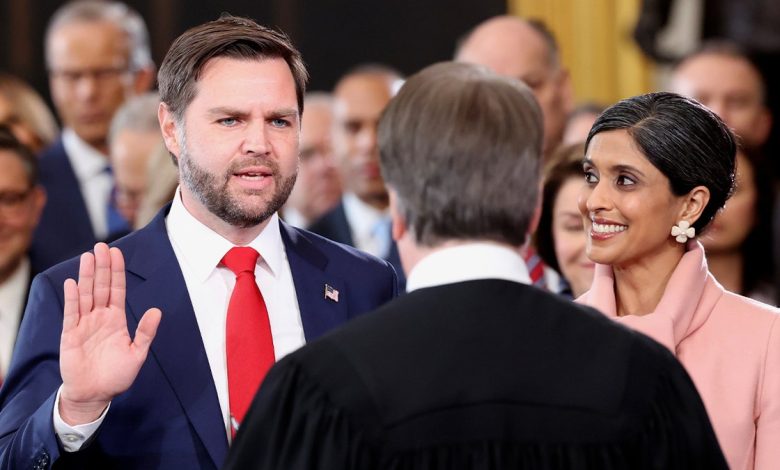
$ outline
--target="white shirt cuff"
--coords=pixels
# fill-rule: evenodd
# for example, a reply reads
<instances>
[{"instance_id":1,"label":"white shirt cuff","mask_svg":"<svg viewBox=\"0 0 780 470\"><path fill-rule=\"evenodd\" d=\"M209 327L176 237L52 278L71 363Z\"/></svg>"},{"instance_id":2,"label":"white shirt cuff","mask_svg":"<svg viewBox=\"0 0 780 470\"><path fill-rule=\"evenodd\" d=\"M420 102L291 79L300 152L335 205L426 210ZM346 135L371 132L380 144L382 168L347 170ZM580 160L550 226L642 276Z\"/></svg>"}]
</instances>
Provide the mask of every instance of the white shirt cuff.
<instances>
[{"instance_id":1,"label":"white shirt cuff","mask_svg":"<svg viewBox=\"0 0 780 470\"><path fill-rule=\"evenodd\" d=\"M102 413L95 421L81 425L71 426L64 422L59 412L60 395L62 386L59 387L54 404L53 417L54 430L63 448L67 452L74 452L79 451L82 447L95 433L102 423L110 407L110 403Z\"/></svg>"}]
</instances>

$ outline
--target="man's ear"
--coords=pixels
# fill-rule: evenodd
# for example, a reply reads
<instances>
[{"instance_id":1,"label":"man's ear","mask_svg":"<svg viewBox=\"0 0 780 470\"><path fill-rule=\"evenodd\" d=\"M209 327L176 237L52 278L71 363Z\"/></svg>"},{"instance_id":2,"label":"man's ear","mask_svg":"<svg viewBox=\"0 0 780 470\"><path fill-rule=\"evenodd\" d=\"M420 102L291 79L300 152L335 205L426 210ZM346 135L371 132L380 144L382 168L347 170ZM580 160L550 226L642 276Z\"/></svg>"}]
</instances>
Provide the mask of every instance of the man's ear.
<instances>
[{"instance_id":1,"label":"man's ear","mask_svg":"<svg viewBox=\"0 0 780 470\"><path fill-rule=\"evenodd\" d=\"M34 220L36 227L38 223L47 199L47 195L45 190L42 185L38 184L33 188L33 192L32 196L34 200L33 201Z\"/></svg>"},{"instance_id":2,"label":"man's ear","mask_svg":"<svg viewBox=\"0 0 780 470\"><path fill-rule=\"evenodd\" d=\"M540 221L542 209L543 184L540 180L537 201L535 205L531 220L529 222L527 237L530 238L535 233Z\"/></svg>"},{"instance_id":3,"label":"man's ear","mask_svg":"<svg viewBox=\"0 0 780 470\"><path fill-rule=\"evenodd\" d=\"M697 186L691 190L688 194L684 196L684 201L677 221L686 220L692 225L698 220L709 201L710 197L710 192L708 188L704 186Z\"/></svg>"},{"instance_id":4,"label":"man's ear","mask_svg":"<svg viewBox=\"0 0 780 470\"><path fill-rule=\"evenodd\" d=\"M158 119L163 139L168 151L175 156L177 160L180 154L180 144L179 139L178 124L173 114L169 109L166 103L161 102L158 108Z\"/></svg>"},{"instance_id":5,"label":"man's ear","mask_svg":"<svg viewBox=\"0 0 780 470\"><path fill-rule=\"evenodd\" d=\"M136 94L142 94L152 89L156 78L156 69L153 65L149 65L134 72L133 79L133 89Z\"/></svg>"},{"instance_id":6,"label":"man's ear","mask_svg":"<svg viewBox=\"0 0 780 470\"><path fill-rule=\"evenodd\" d=\"M390 187L388 187L389 201L389 209L392 225L392 237L397 243L407 232L407 223L401 212L396 191Z\"/></svg>"},{"instance_id":7,"label":"man's ear","mask_svg":"<svg viewBox=\"0 0 780 470\"><path fill-rule=\"evenodd\" d=\"M569 71L562 66L558 73L558 91L561 101L560 105L564 111L564 116L568 116L573 110L575 105L574 92Z\"/></svg>"},{"instance_id":8,"label":"man's ear","mask_svg":"<svg viewBox=\"0 0 780 470\"><path fill-rule=\"evenodd\" d=\"M755 125L755 133L757 141L756 145L763 145L769 137L771 131L773 118L770 110L764 105Z\"/></svg>"}]
</instances>

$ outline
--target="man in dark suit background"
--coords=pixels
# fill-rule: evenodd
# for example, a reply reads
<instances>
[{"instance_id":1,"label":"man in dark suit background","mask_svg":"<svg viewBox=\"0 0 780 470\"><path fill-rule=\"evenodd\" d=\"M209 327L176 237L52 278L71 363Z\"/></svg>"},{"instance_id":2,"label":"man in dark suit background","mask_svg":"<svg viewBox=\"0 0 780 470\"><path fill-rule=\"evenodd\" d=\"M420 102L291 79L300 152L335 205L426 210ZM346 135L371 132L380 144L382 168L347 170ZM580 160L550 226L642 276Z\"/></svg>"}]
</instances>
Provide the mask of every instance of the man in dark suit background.
<instances>
[{"instance_id":1,"label":"man in dark suit background","mask_svg":"<svg viewBox=\"0 0 780 470\"><path fill-rule=\"evenodd\" d=\"M347 320L379 306L397 294L396 275L389 263L282 223L276 213L287 198L296 178L300 124L307 74L299 54L284 35L245 19L224 17L187 31L173 43L160 69L160 126L167 146L178 166L181 184L174 199L148 226L117 242L113 248L98 243L94 251L45 271L34 280L11 371L0 393L0 468L49 468L55 461L59 468L220 468L227 453L228 445L270 363ZM249 253L247 266L236 268L231 260ZM249 346L259 354L241 354Z\"/></svg>"},{"instance_id":2,"label":"man in dark suit background","mask_svg":"<svg viewBox=\"0 0 780 470\"><path fill-rule=\"evenodd\" d=\"M629 331L593 311L532 287L520 251L538 216L542 128L540 110L530 90L515 79L503 78L475 65L447 63L431 66L409 79L384 112L379 128L382 170L389 189L394 234L407 273L407 294L285 358L272 369L257 396L228 459L226 469L360 469L649 468L727 468L702 403L684 369L666 349L640 334Z\"/></svg>"},{"instance_id":3,"label":"man in dark suit background","mask_svg":"<svg viewBox=\"0 0 780 470\"><path fill-rule=\"evenodd\" d=\"M128 97L147 91L154 84L154 70L146 27L139 14L122 3L111 1L82 0L65 4L53 15L46 32L45 48L52 100L64 127L61 135L51 147L42 152L40 164L41 181L49 197L33 241L31 256L34 267L41 271L57 263L88 250L98 241L114 239L129 230L129 225L109 203L113 182L109 163L107 139L110 123L115 113Z\"/></svg>"},{"instance_id":4,"label":"man in dark suit background","mask_svg":"<svg viewBox=\"0 0 780 470\"><path fill-rule=\"evenodd\" d=\"M32 278L36 273L31 269L28 252L33 232L37 224L46 199L45 191L38 183L38 160L31 150L19 142L8 127L0 125L0 384L7 373Z\"/></svg>"},{"instance_id":5,"label":"man in dark suit background","mask_svg":"<svg viewBox=\"0 0 780 470\"><path fill-rule=\"evenodd\" d=\"M402 76L388 67L377 65L362 65L348 72L339 80L334 89L334 106L333 147L336 163L344 189L344 193L339 204L308 227L313 232L340 243L346 244L387 260L392 263L402 278L403 274L397 249L390 235L390 219L388 211L388 195L380 172L377 139L377 127L382 112L400 84Z\"/></svg>"}]
</instances>

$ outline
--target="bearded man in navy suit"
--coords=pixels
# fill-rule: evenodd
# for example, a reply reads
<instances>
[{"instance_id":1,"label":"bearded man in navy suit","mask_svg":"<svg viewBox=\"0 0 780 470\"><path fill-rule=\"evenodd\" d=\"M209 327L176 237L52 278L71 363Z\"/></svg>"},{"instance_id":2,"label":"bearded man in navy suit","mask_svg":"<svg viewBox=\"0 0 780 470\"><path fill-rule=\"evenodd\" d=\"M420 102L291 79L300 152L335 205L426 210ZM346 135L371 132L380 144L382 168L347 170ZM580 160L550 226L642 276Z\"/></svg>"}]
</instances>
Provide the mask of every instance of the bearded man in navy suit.
<instances>
[{"instance_id":1,"label":"bearded man in navy suit","mask_svg":"<svg viewBox=\"0 0 780 470\"><path fill-rule=\"evenodd\" d=\"M55 462L62 468L220 468L241 418L233 412L233 399L229 327L233 306L232 293L242 281L227 268L226 253L247 246L259 252L252 284L265 303L273 351L277 359L353 317L381 305L398 293L395 270L386 262L282 223L276 213L288 196L296 178L300 119L307 75L299 54L282 34L245 19L226 16L187 31L173 43L158 73L161 97L159 119L165 142L178 166L181 184L173 201L146 227L111 246L97 244L95 250L40 274L34 282L10 373L0 395L0 468L47 468Z\"/></svg>"}]
</instances>

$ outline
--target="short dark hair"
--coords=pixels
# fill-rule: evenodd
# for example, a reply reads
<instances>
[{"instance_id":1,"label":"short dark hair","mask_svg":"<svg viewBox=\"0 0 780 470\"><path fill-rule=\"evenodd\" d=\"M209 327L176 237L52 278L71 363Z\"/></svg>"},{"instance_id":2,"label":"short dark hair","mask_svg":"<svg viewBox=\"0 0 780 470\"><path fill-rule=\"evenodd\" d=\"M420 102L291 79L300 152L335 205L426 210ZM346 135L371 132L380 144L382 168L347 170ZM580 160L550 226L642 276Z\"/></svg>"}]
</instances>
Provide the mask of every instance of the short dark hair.
<instances>
[{"instance_id":1,"label":"short dark hair","mask_svg":"<svg viewBox=\"0 0 780 470\"><path fill-rule=\"evenodd\" d=\"M698 186L706 186L710 192L710 198L699 219L692 224L698 233L711 222L717 211L721 209L733 191L735 178L736 141L734 135L718 116L696 101L671 92L657 92L625 99L608 108L597 118L586 140L586 150L594 136L602 132L619 129L626 130L649 162L668 178L672 193L681 196Z\"/></svg>"},{"instance_id":2,"label":"short dark hair","mask_svg":"<svg viewBox=\"0 0 780 470\"><path fill-rule=\"evenodd\" d=\"M550 158L550 162L546 164L543 172L544 182L542 193L542 208L538 227L534 235L534 241L537 252L547 266L552 268L560 273L561 271L555 252L555 241L553 233L553 209L559 192L562 186L571 178L577 178L584 183L582 161L585 151L585 144L580 142L562 146L557 149Z\"/></svg>"},{"instance_id":3,"label":"short dark hair","mask_svg":"<svg viewBox=\"0 0 780 470\"><path fill-rule=\"evenodd\" d=\"M228 57L238 59L255 59L282 58L289 66L295 82L299 113L303 112L303 101L308 74L299 52L294 47L284 33L262 26L249 19L228 15L224 15L218 19L189 29L174 41L164 59L157 75L161 101L165 103L173 115L178 119L182 118L184 110L195 97L196 83L203 68L209 60L219 57Z\"/></svg>"},{"instance_id":4,"label":"short dark hair","mask_svg":"<svg viewBox=\"0 0 780 470\"><path fill-rule=\"evenodd\" d=\"M0 151L8 151L16 155L23 165L28 179L28 187L32 187L38 184L39 176L39 170L38 159L35 155L32 150L18 140L8 126L4 125L0 125Z\"/></svg>"},{"instance_id":5,"label":"short dark hair","mask_svg":"<svg viewBox=\"0 0 780 470\"><path fill-rule=\"evenodd\" d=\"M390 101L380 120L378 135L382 173L388 186L396 192L400 211L420 245L434 246L448 240L487 240L519 246L524 243L538 198L542 137L541 111L530 89L519 81L500 77L484 67L462 63L445 62L427 67L407 80L396 97Z\"/></svg>"}]
</instances>

